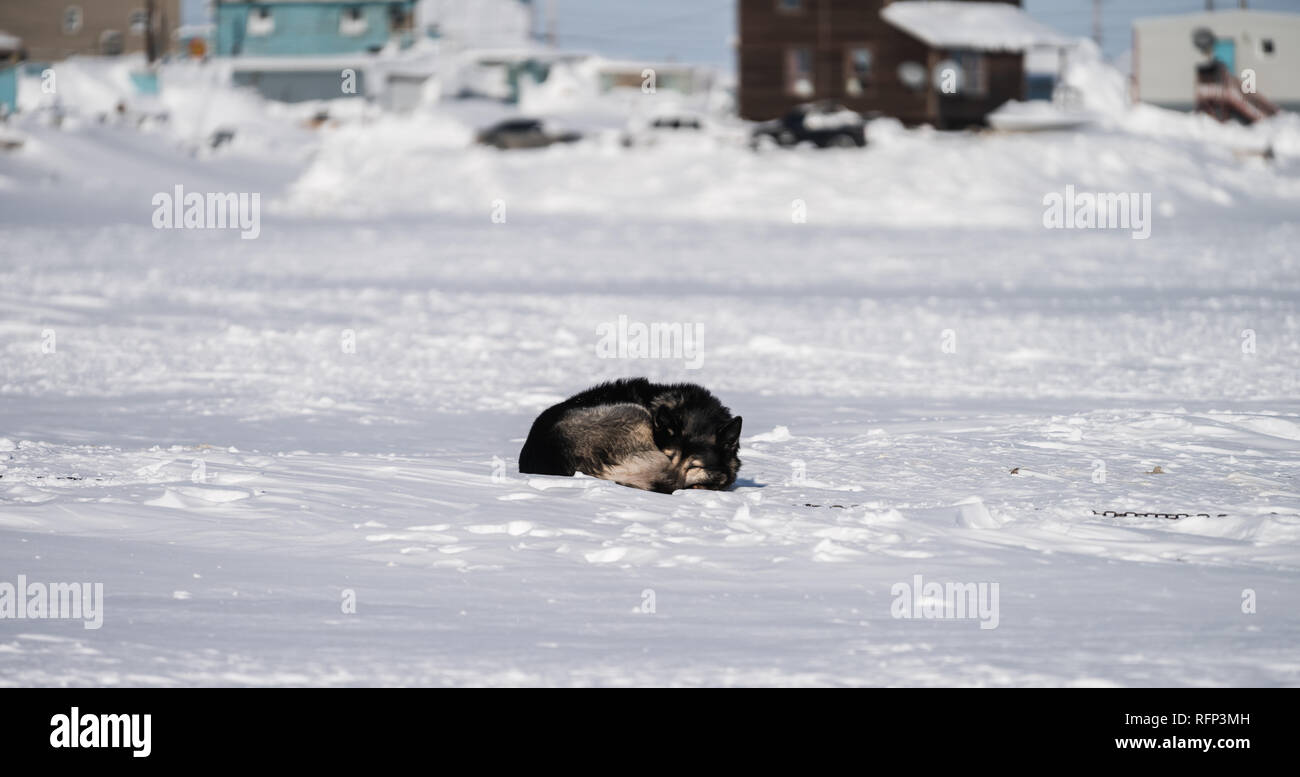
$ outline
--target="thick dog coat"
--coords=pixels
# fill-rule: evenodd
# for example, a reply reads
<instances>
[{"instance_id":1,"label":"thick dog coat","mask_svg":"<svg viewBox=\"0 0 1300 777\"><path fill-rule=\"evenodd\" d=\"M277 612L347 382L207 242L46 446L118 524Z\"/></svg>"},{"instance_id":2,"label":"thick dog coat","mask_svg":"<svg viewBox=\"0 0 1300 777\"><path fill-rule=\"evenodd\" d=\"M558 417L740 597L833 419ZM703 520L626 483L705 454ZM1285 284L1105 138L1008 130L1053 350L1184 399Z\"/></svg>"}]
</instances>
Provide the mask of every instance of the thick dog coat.
<instances>
[{"instance_id":1,"label":"thick dog coat","mask_svg":"<svg viewBox=\"0 0 1300 777\"><path fill-rule=\"evenodd\" d=\"M666 493L685 488L726 489L734 483L741 462L737 455L742 421L707 390L695 384L654 384L641 377L604 383L580 393L544 411L535 421L519 457L519 472L531 474L572 475L579 472L632 487Z\"/></svg>"}]
</instances>

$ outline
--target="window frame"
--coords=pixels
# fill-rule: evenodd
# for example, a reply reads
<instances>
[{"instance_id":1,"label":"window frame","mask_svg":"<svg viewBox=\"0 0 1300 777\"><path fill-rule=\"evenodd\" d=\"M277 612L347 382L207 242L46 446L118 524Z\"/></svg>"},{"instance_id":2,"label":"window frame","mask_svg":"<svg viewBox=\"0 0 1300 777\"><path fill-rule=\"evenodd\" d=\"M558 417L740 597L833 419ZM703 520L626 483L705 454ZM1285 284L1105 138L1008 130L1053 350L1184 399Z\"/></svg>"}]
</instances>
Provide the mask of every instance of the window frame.
<instances>
[{"instance_id":1,"label":"window frame","mask_svg":"<svg viewBox=\"0 0 1300 777\"><path fill-rule=\"evenodd\" d=\"M986 52L971 49L949 51L950 58L961 64L964 76L963 87L957 96L970 100L977 100L986 99L989 95L988 61Z\"/></svg>"},{"instance_id":2,"label":"window frame","mask_svg":"<svg viewBox=\"0 0 1300 777\"><path fill-rule=\"evenodd\" d=\"M149 26L149 15L147 9L143 8L139 8L128 12L127 21L127 33L133 36L142 37L147 33ZM139 17L139 21L137 23L137 17Z\"/></svg>"},{"instance_id":3,"label":"window frame","mask_svg":"<svg viewBox=\"0 0 1300 777\"><path fill-rule=\"evenodd\" d=\"M339 24L339 35L346 37L361 37L368 34L370 30L369 18L363 6L359 4L342 5Z\"/></svg>"},{"instance_id":4,"label":"window frame","mask_svg":"<svg viewBox=\"0 0 1300 777\"><path fill-rule=\"evenodd\" d=\"M814 47L805 45L786 46L783 51L784 90L786 94L798 97L809 99L816 95L817 89L815 72L816 66L816 55ZM797 71L798 60L802 52L807 54L807 70L803 74L808 85L807 93L802 92L798 87L801 73Z\"/></svg>"},{"instance_id":5,"label":"window frame","mask_svg":"<svg viewBox=\"0 0 1300 777\"><path fill-rule=\"evenodd\" d=\"M844 44L842 65L843 71L843 85L845 94L852 97L856 97L873 90L878 79L876 73L876 54L874 44L869 42L852 42ZM855 60L855 53L861 51L868 52L868 65L866 73L862 76L858 72ZM850 83L856 81L858 85L855 93L850 86Z\"/></svg>"},{"instance_id":6,"label":"window frame","mask_svg":"<svg viewBox=\"0 0 1300 777\"><path fill-rule=\"evenodd\" d=\"M84 27L84 10L80 4L69 4L62 9L60 29L65 36L74 36L80 33ZM69 25L69 14L75 14L75 24Z\"/></svg>"}]
</instances>

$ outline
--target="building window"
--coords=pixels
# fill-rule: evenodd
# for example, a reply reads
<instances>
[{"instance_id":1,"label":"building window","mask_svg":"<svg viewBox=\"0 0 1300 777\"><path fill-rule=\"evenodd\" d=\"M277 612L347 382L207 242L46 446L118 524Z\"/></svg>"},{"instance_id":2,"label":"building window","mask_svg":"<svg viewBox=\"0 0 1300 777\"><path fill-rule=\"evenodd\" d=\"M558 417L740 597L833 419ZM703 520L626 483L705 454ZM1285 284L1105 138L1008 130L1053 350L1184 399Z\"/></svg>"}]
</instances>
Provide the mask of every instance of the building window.
<instances>
[{"instance_id":1,"label":"building window","mask_svg":"<svg viewBox=\"0 0 1300 777\"><path fill-rule=\"evenodd\" d=\"M132 35L143 36L147 30L148 22L148 13L144 10L135 10L130 13L128 17L128 29Z\"/></svg>"},{"instance_id":2,"label":"building window","mask_svg":"<svg viewBox=\"0 0 1300 777\"><path fill-rule=\"evenodd\" d=\"M866 46L853 46L846 49L844 66L845 78L845 93L851 96L859 96L871 83L873 58L871 49Z\"/></svg>"},{"instance_id":3,"label":"building window","mask_svg":"<svg viewBox=\"0 0 1300 777\"><path fill-rule=\"evenodd\" d=\"M802 0L775 0L777 11L784 13L800 13L803 9L803 4Z\"/></svg>"},{"instance_id":4,"label":"building window","mask_svg":"<svg viewBox=\"0 0 1300 777\"><path fill-rule=\"evenodd\" d=\"M353 37L364 35L368 30L368 21L361 6L348 6L343 9L340 19L339 31L341 35Z\"/></svg>"},{"instance_id":5,"label":"building window","mask_svg":"<svg viewBox=\"0 0 1300 777\"><path fill-rule=\"evenodd\" d=\"M275 29L275 22L270 8L265 6L252 9L247 18L246 31L249 36L257 36L264 37L273 34Z\"/></svg>"},{"instance_id":6,"label":"building window","mask_svg":"<svg viewBox=\"0 0 1300 777\"><path fill-rule=\"evenodd\" d=\"M786 84L787 92L793 95L806 98L811 96L815 93L813 75L813 56L811 48L798 48L786 49Z\"/></svg>"},{"instance_id":7,"label":"building window","mask_svg":"<svg viewBox=\"0 0 1300 777\"><path fill-rule=\"evenodd\" d=\"M988 82L986 60L982 53L971 51L955 52L953 59L960 65L961 73L959 79L959 91L964 97L975 99L986 97L988 92Z\"/></svg>"},{"instance_id":8,"label":"building window","mask_svg":"<svg viewBox=\"0 0 1300 777\"><path fill-rule=\"evenodd\" d=\"M72 5L65 8L63 13L62 28L65 35L76 35L82 29L83 21L83 15L82 8L76 5Z\"/></svg>"},{"instance_id":9,"label":"building window","mask_svg":"<svg viewBox=\"0 0 1300 777\"><path fill-rule=\"evenodd\" d=\"M123 36L121 32L114 30L104 30L99 37L99 51L101 55L110 56L116 56L122 54L124 49Z\"/></svg>"},{"instance_id":10,"label":"building window","mask_svg":"<svg viewBox=\"0 0 1300 777\"><path fill-rule=\"evenodd\" d=\"M391 29L395 31L402 30L409 30L413 28L413 14L408 14L401 4L393 3L389 7L389 16Z\"/></svg>"}]
</instances>

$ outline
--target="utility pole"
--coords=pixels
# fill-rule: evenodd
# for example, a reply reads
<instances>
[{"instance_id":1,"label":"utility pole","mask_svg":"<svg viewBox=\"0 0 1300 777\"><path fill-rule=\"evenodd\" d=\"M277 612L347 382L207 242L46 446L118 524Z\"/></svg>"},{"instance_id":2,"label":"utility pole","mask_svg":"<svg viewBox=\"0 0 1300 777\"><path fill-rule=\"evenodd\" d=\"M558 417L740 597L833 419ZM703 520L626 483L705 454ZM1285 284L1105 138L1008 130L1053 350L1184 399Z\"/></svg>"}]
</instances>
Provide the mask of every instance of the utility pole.
<instances>
[{"instance_id":1,"label":"utility pole","mask_svg":"<svg viewBox=\"0 0 1300 777\"><path fill-rule=\"evenodd\" d=\"M155 0L146 0L145 7L146 18L145 23L145 44L147 63L153 64L158 58L158 42L156 36L156 27L159 22Z\"/></svg>"},{"instance_id":2,"label":"utility pole","mask_svg":"<svg viewBox=\"0 0 1300 777\"><path fill-rule=\"evenodd\" d=\"M1102 14L1101 10L1102 0L1093 0L1093 32L1092 36L1094 41L1100 49L1102 45Z\"/></svg>"}]
</instances>

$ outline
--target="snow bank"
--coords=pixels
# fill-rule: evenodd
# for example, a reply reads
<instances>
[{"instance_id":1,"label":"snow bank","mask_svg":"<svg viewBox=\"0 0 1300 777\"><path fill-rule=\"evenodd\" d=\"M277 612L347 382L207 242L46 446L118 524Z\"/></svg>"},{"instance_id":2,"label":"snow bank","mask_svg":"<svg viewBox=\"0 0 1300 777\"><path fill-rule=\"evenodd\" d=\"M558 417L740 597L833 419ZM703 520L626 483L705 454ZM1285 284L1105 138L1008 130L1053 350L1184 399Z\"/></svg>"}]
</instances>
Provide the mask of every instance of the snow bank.
<instances>
[{"instance_id":1,"label":"snow bank","mask_svg":"<svg viewBox=\"0 0 1300 777\"><path fill-rule=\"evenodd\" d=\"M1292 173L1300 130L1291 116L1254 128L1221 128L1200 117L1171 116L1141 108L1116 120L1105 115L1099 128L1027 138L901 130L894 121L873 122L867 131L872 143L866 150L756 153L718 137L713 143L627 150L594 141L530 152L506 152L448 144L453 138L470 136L470 126L429 132L427 125L382 117L369 126L325 134L321 149L284 204L292 211L360 216L397 212L486 213L493 200L504 200L513 213L621 213L634 218L720 219L768 222L789 221L796 200L805 204L808 222L863 225L959 225L1039 229L1043 196L1070 184L1091 191L1149 192L1166 211L1194 218L1222 213L1224 208L1248 207L1263 215L1295 211L1300 184ZM1271 144L1280 158L1271 166L1233 155L1239 149L1259 149ZM351 183L345 193L333 184L345 178Z\"/></svg>"},{"instance_id":2,"label":"snow bank","mask_svg":"<svg viewBox=\"0 0 1300 777\"><path fill-rule=\"evenodd\" d=\"M598 96L591 93L596 60L557 64L547 82L523 87L524 112L587 130L588 139L575 145L505 153L472 145L474 131L510 114L510 109L482 101L444 101L407 116L390 115L361 99L285 105L227 86L229 72L218 63L177 62L162 68L162 94L152 99L133 94L129 72L143 64L138 56L118 59L74 58L58 66L56 94L42 92L40 76L23 77L17 131L53 111L62 112L67 140L123 104L129 115L166 115L168 121L144 127L158 144L214 160L211 172L235 158L304 166L285 193L267 192L266 207L277 212L359 219L384 214L481 214L502 200L511 214L622 214L626 218L789 222L797 209L813 224L969 227L1039 229L1044 195L1063 190L1149 192L1170 226L1244 209L1261 218L1295 211L1300 190L1294 170L1300 157L1300 118L1286 113L1252 127L1219 124L1211 119L1128 103L1125 80L1089 42L1081 42L1070 57L1064 83L1080 97L1078 108L1097 120L1092 128L1024 137L908 130L889 118L870 123L868 149L751 153L743 124L714 116L688 141L623 148L618 139L625 127L646 125L649 117L679 112L702 113L707 100L625 90ZM43 181L74 175L57 151L59 133L46 133L15 158L31 168L2 172L11 190L27 179ZM151 166L135 156L133 178L160 191L178 182L170 164ZM233 136L220 151L212 151L210 139L219 131ZM321 127L306 121L322 111L331 118ZM1258 157L1267 148L1276 156L1270 165Z\"/></svg>"}]
</instances>

